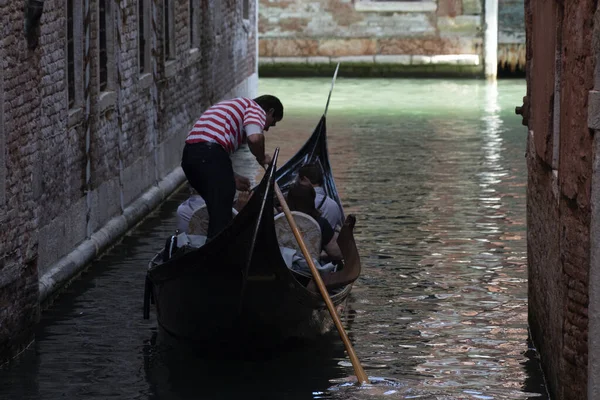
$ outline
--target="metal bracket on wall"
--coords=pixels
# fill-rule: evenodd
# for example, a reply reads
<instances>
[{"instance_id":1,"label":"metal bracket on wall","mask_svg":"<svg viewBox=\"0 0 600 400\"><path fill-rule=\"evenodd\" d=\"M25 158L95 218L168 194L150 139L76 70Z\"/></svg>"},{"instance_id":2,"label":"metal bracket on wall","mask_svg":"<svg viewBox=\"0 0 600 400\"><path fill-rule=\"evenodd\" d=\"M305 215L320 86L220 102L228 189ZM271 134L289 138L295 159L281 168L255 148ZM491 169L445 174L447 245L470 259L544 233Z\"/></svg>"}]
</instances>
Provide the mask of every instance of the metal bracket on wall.
<instances>
[{"instance_id":1,"label":"metal bracket on wall","mask_svg":"<svg viewBox=\"0 0 600 400\"><path fill-rule=\"evenodd\" d=\"M524 105L515 107L515 114L523 116L522 117L522 125L527 126L528 126L529 112L529 101L527 96L523 96L523 104Z\"/></svg>"}]
</instances>

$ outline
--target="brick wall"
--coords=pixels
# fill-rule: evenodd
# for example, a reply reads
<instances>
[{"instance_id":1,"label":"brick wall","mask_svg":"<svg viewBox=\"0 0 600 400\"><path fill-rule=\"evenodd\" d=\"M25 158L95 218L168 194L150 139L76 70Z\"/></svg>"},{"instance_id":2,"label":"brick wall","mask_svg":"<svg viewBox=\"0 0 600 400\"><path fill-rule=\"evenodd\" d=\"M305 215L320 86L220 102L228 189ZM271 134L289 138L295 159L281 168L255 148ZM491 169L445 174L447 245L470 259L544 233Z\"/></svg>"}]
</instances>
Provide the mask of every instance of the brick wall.
<instances>
[{"instance_id":1,"label":"brick wall","mask_svg":"<svg viewBox=\"0 0 600 400\"><path fill-rule=\"evenodd\" d=\"M529 175L527 196L528 204L529 321L534 341L540 352L543 366L553 399L586 399L588 366L588 320L590 249L595 245L590 242L590 235L593 146L593 133L588 127L588 95L594 86L594 68L597 56L593 48L595 1L589 0L567 3L526 0L527 64L529 131L527 158Z\"/></svg>"},{"instance_id":2,"label":"brick wall","mask_svg":"<svg viewBox=\"0 0 600 400\"><path fill-rule=\"evenodd\" d=\"M138 0L107 1L114 25L109 31L109 50L113 61L107 89L101 93L99 86L98 29L98 0L91 0L79 21L84 33L89 32L89 43L83 34L77 37L76 49L89 49L89 58L82 57L82 68L77 70L81 86L81 98L73 109L68 108L66 50L66 0L46 0L40 26L39 47L29 51L23 32L23 1L0 1L0 94L2 126L6 154L0 157L0 359L13 353L20 343L29 341L32 326L38 320L38 279L56 262L179 165L183 141L191 124L207 106L225 97L256 94L256 59L255 5L250 1L250 20L242 20L242 0L203 0L195 2L201 9L196 26L199 31L196 49L190 44L188 0L172 0L174 60L164 61L163 0L149 0L150 14L151 67L149 76L140 76L138 57Z\"/></svg>"},{"instance_id":3,"label":"brick wall","mask_svg":"<svg viewBox=\"0 0 600 400\"><path fill-rule=\"evenodd\" d=\"M45 122L41 117L41 95L43 91L40 73L42 54L29 52L22 34L22 2L4 1L0 4L0 26L2 30L2 40L0 40L0 59L3 82L3 126L5 145L5 190L4 201L0 208L1 222L0 237L0 353L7 354L10 345L12 351L16 351L31 339L30 331L39 316L37 273L37 243L36 230L39 226L39 210L36 196L40 193L34 193L34 167L39 161L39 140L42 126ZM19 36L11 34L19 31Z\"/></svg>"}]
</instances>

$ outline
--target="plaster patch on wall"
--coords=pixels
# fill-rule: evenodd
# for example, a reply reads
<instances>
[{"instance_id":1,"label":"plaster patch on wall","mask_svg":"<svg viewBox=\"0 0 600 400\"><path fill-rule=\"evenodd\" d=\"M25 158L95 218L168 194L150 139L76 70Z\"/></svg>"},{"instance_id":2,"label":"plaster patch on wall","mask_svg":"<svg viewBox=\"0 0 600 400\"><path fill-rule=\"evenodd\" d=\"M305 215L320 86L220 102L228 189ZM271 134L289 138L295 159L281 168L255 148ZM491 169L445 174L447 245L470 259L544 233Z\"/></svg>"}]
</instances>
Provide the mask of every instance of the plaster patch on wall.
<instances>
[{"instance_id":1,"label":"plaster patch on wall","mask_svg":"<svg viewBox=\"0 0 600 400\"><path fill-rule=\"evenodd\" d=\"M437 10L437 1L391 1L379 2L362 0L355 3L355 10L361 12L432 12Z\"/></svg>"}]
</instances>

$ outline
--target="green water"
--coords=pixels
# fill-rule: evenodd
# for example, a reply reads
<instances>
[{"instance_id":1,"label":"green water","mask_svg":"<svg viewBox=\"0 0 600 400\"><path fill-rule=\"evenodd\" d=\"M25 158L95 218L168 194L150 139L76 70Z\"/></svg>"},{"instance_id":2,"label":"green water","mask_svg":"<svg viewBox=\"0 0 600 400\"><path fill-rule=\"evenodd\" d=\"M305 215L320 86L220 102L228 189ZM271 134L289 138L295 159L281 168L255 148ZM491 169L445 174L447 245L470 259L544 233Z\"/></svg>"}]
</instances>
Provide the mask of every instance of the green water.
<instances>
[{"instance_id":1,"label":"green water","mask_svg":"<svg viewBox=\"0 0 600 400\"><path fill-rule=\"evenodd\" d=\"M525 94L525 80L516 80L500 81L497 85L489 84L483 80L389 79L346 79L338 77L335 84L329 107L329 115L353 116L428 116L449 117L472 116L494 103L500 106L503 114L514 114L514 107L522 104L522 98ZM270 78L259 81L259 94L271 93L279 97L284 105L286 115L294 115L319 114L323 112L331 85L331 79L280 79Z\"/></svg>"}]
</instances>

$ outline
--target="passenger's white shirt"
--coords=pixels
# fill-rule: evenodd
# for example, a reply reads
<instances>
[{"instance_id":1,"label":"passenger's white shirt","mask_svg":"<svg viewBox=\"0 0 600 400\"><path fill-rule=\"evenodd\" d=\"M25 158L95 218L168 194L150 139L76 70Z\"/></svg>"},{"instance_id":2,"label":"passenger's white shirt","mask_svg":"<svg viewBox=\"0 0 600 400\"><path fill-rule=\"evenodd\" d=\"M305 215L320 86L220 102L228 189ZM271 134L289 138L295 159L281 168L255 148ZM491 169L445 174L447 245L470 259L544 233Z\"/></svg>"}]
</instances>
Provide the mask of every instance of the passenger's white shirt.
<instances>
[{"instance_id":1,"label":"passenger's white shirt","mask_svg":"<svg viewBox=\"0 0 600 400\"><path fill-rule=\"evenodd\" d=\"M315 207L317 207L321 213L321 216L325 218L330 224L334 229L343 225L342 215L341 210L339 206L336 201L326 195L325 190L321 187L314 187L316 194L315 203ZM324 197L326 197L323 205L319 207Z\"/></svg>"},{"instance_id":2,"label":"passenger's white shirt","mask_svg":"<svg viewBox=\"0 0 600 400\"><path fill-rule=\"evenodd\" d=\"M183 232L187 233L189 223L194 212L206 203L200 195L192 195L178 207L177 212L177 228L182 234Z\"/></svg>"}]
</instances>

